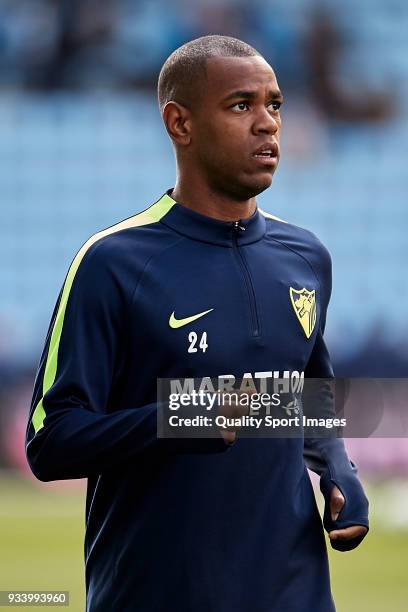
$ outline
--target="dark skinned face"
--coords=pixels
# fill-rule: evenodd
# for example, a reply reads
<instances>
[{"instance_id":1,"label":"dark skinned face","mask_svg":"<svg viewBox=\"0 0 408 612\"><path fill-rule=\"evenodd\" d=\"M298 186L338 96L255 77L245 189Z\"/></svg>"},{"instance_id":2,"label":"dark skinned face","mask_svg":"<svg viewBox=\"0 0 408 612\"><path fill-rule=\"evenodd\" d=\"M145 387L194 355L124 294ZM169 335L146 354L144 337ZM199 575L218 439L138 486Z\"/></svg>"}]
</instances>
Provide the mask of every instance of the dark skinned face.
<instances>
[{"instance_id":1,"label":"dark skinned face","mask_svg":"<svg viewBox=\"0 0 408 612\"><path fill-rule=\"evenodd\" d=\"M255 56L251 57L218 57L207 60L207 78L204 84L204 92L196 106L191 112L191 139L188 149L191 160L213 190L239 200L246 200L255 196L270 187L279 159L279 142L281 122L280 109L282 98L273 70L263 58Z\"/></svg>"}]
</instances>

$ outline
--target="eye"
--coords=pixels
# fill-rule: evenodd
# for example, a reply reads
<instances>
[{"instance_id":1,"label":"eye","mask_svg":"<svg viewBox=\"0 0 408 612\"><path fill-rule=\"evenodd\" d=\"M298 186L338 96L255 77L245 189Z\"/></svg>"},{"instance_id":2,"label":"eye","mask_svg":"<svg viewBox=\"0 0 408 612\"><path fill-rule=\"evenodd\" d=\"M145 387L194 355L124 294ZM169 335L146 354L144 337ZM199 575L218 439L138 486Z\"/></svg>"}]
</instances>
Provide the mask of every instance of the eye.
<instances>
[{"instance_id":1,"label":"eye","mask_svg":"<svg viewBox=\"0 0 408 612\"><path fill-rule=\"evenodd\" d=\"M241 113L248 109L249 107L249 106L248 102L239 102L230 107L235 112Z\"/></svg>"},{"instance_id":2,"label":"eye","mask_svg":"<svg viewBox=\"0 0 408 612\"><path fill-rule=\"evenodd\" d=\"M275 112L279 111L282 105L282 102L278 101L273 101L268 104L268 107L272 107L272 110Z\"/></svg>"}]
</instances>

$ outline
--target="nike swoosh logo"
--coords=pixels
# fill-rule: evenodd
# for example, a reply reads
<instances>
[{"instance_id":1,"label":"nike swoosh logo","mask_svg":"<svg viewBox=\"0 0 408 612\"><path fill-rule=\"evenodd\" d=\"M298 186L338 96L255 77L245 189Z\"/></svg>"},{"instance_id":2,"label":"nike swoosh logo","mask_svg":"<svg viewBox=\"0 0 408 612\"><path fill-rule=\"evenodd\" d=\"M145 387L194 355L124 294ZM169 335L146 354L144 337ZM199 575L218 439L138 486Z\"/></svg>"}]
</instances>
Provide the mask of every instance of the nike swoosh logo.
<instances>
[{"instance_id":1,"label":"nike swoosh logo","mask_svg":"<svg viewBox=\"0 0 408 612\"><path fill-rule=\"evenodd\" d=\"M213 308L210 309L205 311L191 316L186 318L180 319L176 319L174 311L171 314L169 320L169 326L174 329L176 329L186 325L196 320L214 310Z\"/></svg>"}]
</instances>

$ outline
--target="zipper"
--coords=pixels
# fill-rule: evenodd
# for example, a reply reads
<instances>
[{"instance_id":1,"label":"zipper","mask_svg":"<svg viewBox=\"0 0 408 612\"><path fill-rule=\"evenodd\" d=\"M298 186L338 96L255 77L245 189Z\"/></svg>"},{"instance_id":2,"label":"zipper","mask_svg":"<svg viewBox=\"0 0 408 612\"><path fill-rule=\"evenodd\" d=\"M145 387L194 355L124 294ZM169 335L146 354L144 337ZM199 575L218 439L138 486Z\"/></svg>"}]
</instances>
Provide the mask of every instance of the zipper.
<instances>
[{"instance_id":1,"label":"zipper","mask_svg":"<svg viewBox=\"0 0 408 612\"><path fill-rule=\"evenodd\" d=\"M233 224L233 230L232 234L233 242L233 250L235 253L241 268L248 295L250 308L252 336L257 337L260 335L259 327L259 318L256 303L255 293L250 273L240 248L238 245L238 234L245 231L245 227L241 225L239 221L235 221Z\"/></svg>"}]
</instances>

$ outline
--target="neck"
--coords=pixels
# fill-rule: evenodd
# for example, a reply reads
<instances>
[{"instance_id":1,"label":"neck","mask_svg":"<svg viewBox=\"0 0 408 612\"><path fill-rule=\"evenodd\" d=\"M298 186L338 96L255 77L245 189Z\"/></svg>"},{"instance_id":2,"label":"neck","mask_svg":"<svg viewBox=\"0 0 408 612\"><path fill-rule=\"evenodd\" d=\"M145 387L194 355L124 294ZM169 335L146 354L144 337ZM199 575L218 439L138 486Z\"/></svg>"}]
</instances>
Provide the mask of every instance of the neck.
<instances>
[{"instance_id":1,"label":"neck","mask_svg":"<svg viewBox=\"0 0 408 612\"><path fill-rule=\"evenodd\" d=\"M234 221L244 219L249 217L256 211L256 198L254 197L244 201L237 200L230 196L216 192L208 184L197 184L191 180L191 175L189 181L183 180L182 176L179 176L171 196L175 200L181 204L201 214L223 221Z\"/></svg>"}]
</instances>

